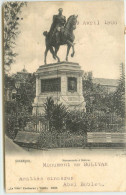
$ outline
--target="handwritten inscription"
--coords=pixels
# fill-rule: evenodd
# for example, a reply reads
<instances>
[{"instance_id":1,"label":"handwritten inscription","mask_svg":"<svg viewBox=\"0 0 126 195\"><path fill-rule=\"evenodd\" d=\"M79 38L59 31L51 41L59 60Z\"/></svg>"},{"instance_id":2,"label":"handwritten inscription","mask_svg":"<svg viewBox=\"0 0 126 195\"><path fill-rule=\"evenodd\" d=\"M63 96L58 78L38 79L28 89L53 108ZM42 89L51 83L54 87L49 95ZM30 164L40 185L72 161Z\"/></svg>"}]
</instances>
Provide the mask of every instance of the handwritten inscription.
<instances>
[{"instance_id":1,"label":"handwritten inscription","mask_svg":"<svg viewBox=\"0 0 126 195\"><path fill-rule=\"evenodd\" d=\"M119 23L115 20L106 20L102 21L96 20L86 20L88 21L84 20L83 22L79 22L78 20L77 25L91 26L93 25L98 26L101 24L110 25L116 25Z\"/></svg>"},{"instance_id":2,"label":"handwritten inscription","mask_svg":"<svg viewBox=\"0 0 126 195\"><path fill-rule=\"evenodd\" d=\"M82 178L80 181L76 176L77 175L73 173L72 175L68 175L68 174L60 176L60 175L55 176L52 174L45 176L35 175L23 176L19 176L17 177L18 183L22 185L22 188L19 184L19 186L10 186L12 187L8 188L8 191L12 192L16 190L16 191L35 192L44 192L42 191L48 192L48 190L54 192L56 191L54 190L58 190L59 186L56 184L58 183L65 189L70 188L68 189L73 188L75 189L79 187L80 188L84 188L84 189L89 187L90 188L100 187L100 188L104 187L105 184L98 180L91 180L89 181ZM60 162L56 163L54 163L42 162L42 169L49 169L47 168L53 169L57 168L59 169L64 167L68 169L72 167L73 168L85 167L87 170L87 167L92 169L97 167L98 168L103 169L108 166L109 166L107 162L93 161L92 161L89 159L62 159ZM16 160L15 161L15 166L20 163L21 166L25 166L24 165L28 166L29 165L27 164L32 162L28 159L26 160L18 159ZM50 186L45 185L50 182ZM31 188L31 184L33 185Z\"/></svg>"}]
</instances>

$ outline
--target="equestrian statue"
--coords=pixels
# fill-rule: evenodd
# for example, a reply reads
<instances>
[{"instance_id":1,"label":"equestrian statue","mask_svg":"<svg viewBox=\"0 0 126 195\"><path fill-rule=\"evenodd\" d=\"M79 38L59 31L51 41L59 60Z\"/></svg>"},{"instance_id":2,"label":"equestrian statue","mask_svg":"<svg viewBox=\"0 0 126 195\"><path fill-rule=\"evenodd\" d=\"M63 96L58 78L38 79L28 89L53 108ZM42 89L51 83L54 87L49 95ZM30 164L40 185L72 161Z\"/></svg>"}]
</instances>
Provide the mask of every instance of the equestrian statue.
<instances>
[{"instance_id":1,"label":"equestrian statue","mask_svg":"<svg viewBox=\"0 0 126 195\"><path fill-rule=\"evenodd\" d=\"M54 59L57 59L59 63L60 61L60 59L57 55L57 53L61 45L67 45L67 48L66 61L68 61L68 57L70 48L72 47L72 52L71 57L73 57L75 52L74 47L74 41L75 37L73 33L73 32L76 28L77 18L79 16L71 15L66 22L66 17L62 15L63 9L61 8L59 8L59 14L53 16L53 22L49 31L50 32L44 31L43 34L45 37L46 46L44 60L45 65L46 63L46 59L48 51L50 51Z\"/></svg>"}]
</instances>

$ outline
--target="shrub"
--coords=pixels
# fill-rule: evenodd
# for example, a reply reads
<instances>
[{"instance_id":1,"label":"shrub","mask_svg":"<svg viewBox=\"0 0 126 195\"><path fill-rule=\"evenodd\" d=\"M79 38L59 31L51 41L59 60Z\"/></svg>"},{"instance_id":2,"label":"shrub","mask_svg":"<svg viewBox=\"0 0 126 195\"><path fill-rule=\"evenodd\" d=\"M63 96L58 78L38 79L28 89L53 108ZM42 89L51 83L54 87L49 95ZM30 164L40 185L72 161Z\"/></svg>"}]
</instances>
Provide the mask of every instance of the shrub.
<instances>
[{"instance_id":1,"label":"shrub","mask_svg":"<svg viewBox=\"0 0 126 195\"><path fill-rule=\"evenodd\" d=\"M67 128L68 129L72 132L78 133L79 132L80 134L87 131L88 126L88 122L86 113L78 111L76 112L72 111L70 112L69 113L69 114L67 118L66 124Z\"/></svg>"},{"instance_id":2,"label":"shrub","mask_svg":"<svg viewBox=\"0 0 126 195\"><path fill-rule=\"evenodd\" d=\"M58 132L62 132L64 126L68 113L66 108L61 102L60 104L54 103L54 99L53 101L52 97L51 97L47 98L47 99L44 105L45 111L45 117L47 121L48 119L49 123L49 130L51 131L56 130Z\"/></svg>"}]
</instances>

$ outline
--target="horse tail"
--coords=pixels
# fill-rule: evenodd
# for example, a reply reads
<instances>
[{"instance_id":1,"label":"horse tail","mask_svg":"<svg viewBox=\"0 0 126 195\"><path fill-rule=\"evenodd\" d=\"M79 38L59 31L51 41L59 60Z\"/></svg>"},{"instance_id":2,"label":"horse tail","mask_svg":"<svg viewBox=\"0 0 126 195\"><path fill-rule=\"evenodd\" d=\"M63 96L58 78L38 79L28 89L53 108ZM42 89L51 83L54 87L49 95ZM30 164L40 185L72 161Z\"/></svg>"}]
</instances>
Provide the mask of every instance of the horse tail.
<instances>
[{"instance_id":1,"label":"horse tail","mask_svg":"<svg viewBox=\"0 0 126 195\"><path fill-rule=\"evenodd\" d=\"M43 35L47 37L48 33L49 32L45 31L44 30Z\"/></svg>"}]
</instances>

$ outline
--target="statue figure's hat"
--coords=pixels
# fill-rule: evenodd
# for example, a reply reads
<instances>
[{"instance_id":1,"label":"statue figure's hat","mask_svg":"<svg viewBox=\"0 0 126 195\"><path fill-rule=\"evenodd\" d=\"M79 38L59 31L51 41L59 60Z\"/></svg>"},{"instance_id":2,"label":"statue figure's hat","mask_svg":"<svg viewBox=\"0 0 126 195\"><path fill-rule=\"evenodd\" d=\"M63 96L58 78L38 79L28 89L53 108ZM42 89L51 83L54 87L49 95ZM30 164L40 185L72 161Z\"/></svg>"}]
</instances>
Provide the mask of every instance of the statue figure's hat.
<instances>
[{"instance_id":1,"label":"statue figure's hat","mask_svg":"<svg viewBox=\"0 0 126 195\"><path fill-rule=\"evenodd\" d=\"M58 11L63 11L63 9L61 8L59 8Z\"/></svg>"}]
</instances>

